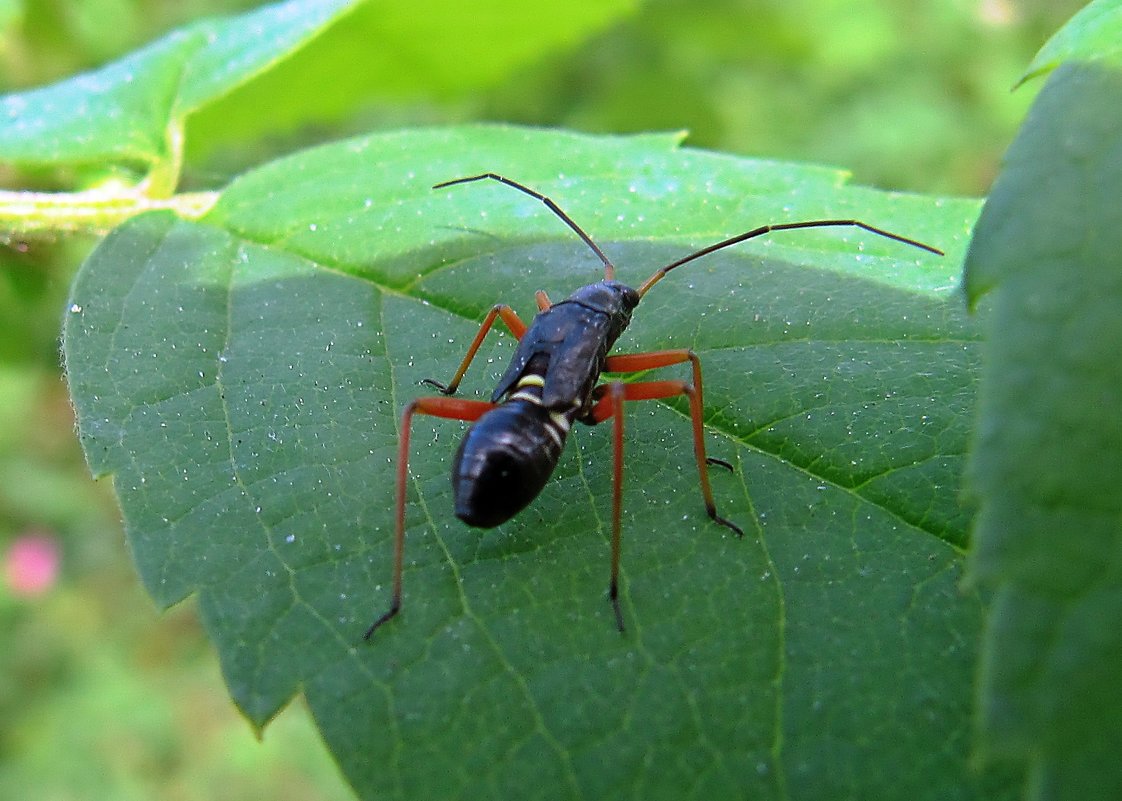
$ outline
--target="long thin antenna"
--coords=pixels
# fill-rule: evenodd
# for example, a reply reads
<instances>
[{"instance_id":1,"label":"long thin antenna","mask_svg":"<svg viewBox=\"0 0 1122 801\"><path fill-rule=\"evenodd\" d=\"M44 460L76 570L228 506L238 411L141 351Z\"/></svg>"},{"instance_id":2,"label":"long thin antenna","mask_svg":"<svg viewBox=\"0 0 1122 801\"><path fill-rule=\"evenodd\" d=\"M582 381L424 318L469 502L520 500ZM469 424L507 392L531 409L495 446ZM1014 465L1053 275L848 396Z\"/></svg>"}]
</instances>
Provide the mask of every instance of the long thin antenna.
<instances>
[{"instance_id":1,"label":"long thin antenna","mask_svg":"<svg viewBox=\"0 0 1122 801\"><path fill-rule=\"evenodd\" d=\"M489 172L484 174L454 179L436 184L431 188L438 189L454 185L488 179L497 181L522 192L541 201L585 242L602 262L605 268L605 280L614 280L614 265L589 236L550 198L524 185L496 173Z\"/></svg>"},{"instance_id":2,"label":"long thin antenna","mask_svg":"<svg viewBox=\"0 0 1122 801\"><path fill-rule=\"evenodd\" d=\"M722 249L775 231L819 227L857 227L877 235L919 248L940 256L945 255L941 250L927 244L867 224L857 220L821 220L772 224L762 226L739 235L721 241L690 254L659 269L644 282L636 290L641 297L670 271L689 262Z\"/></svg>"}]
</instances>

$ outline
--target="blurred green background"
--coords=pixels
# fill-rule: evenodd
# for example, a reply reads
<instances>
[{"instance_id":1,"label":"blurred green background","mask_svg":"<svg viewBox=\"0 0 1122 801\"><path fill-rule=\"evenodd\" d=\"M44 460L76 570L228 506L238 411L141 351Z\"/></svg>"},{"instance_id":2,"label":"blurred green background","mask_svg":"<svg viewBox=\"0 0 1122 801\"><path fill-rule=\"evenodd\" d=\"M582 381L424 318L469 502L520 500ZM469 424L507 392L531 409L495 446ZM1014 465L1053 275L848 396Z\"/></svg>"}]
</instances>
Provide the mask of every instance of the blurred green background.
<instances>
[{"instance_id":1,"label":"blurred green background","mask_svg":"<svg viewBox=\"0 0 1122 801\"><path fill-rule=\"evenodd\" d=\"M741 154L822 163L850 169L856 182L929 193L983 195L1037 87L1009 91L1038 47L1083 4L1074 0L845 0L637 0L632 11L548 53L531 53L504 72L480 68L474 81L447 82L436 69L431 79L381 85L374 79L312 126L297 124L299 112L266 138L223 139L206 115L192 128L185 186L219 187L243 169L304 145L370 129L483 119L563 126L593 132L689 129L689 144ZM57 337L68 284L92 237L0 244L0 655L0 799L348 799L305 713L285 713L258 739L231 706L189 603L162 615L153 607L132 572L109 485L91 482L78 447L58 361ZM108 61L191 19L257 5L219 0L0 0L0 92L43 84ZM421 29L450 37L472 37L470 16L439 17L440 2L431 2ZM0 186L17 179L0 168ZM283 104L299 108L299 97L286 96Z\"/></svg>"}]
</instances>

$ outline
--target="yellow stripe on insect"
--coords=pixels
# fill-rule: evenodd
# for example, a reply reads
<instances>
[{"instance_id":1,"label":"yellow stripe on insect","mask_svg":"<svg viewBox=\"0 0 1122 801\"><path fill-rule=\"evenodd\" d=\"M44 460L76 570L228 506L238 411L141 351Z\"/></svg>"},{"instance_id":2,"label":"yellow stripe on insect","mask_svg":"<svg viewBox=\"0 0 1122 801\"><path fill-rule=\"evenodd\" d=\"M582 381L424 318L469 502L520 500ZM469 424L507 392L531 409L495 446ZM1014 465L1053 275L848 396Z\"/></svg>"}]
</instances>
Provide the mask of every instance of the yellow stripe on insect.
<instances>
[{"instance_id":1,"label":"yellow stripe on insect","mask_svg":"<svg viewBox=\"0 0 1122 801\"><path fill-rule=\"evenodd\" d=\"M540 395L529 392L521 391L525 388L530 388L535 387L539 389L544 388L545 381L543 376L535 374L529 374L520 378L515 387L516 391L508 396L507 401L522 400L530 402L540 406L541 402Z\"/></svg>"},{"instance_id":2,"label":"yellow stripe on insect","mask_svg":"<svg viewBox=\"0 0 1122 801\"><path fill-rule=\"evenodd\" d=\"M564 414L555 411L551 411L550 416L552 423L563 432L567 434L570 429L570 421Z\"/></svg>"}]
</instances>

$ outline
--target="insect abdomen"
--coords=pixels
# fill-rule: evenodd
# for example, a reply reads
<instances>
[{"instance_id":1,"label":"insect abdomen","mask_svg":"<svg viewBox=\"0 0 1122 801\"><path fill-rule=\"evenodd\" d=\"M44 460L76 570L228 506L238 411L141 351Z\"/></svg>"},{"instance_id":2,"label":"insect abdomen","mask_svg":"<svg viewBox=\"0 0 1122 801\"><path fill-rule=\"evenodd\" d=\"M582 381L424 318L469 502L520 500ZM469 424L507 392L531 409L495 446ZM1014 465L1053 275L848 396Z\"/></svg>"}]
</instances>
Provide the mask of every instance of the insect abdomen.
<instances>
[{"instance_id":1,"label":"insect abdomen","mask_svg":"<svg viewBox=\"0 0 1122 801\"><path fill-rule=\"evenodd\" d=\"M500 405L483 416L468 430L455 456L452 473L456 516L469 525L488 528L504 523L528 505L541 491L557 464L568 432L569 420L566 416L548 410L532 400L515 398Z\"/></svg>"}]
</instances>

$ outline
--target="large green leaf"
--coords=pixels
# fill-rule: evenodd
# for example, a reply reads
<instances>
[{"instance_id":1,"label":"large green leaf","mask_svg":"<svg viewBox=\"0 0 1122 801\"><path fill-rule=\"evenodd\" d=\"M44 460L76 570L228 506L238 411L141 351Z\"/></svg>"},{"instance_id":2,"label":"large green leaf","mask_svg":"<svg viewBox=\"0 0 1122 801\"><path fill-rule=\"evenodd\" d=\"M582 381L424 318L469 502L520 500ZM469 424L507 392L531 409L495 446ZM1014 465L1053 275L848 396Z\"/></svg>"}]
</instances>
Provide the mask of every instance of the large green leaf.
<instances>
[{"instance_id":1,"label":"large green leaf","mask_svg":"<svg viewBox=\"0 0 1122 801\"><path fill-rule=\"evenodd\" d=\"M43 88L4 96L0 110L6 122L0 129L0 160L17 164L92 164L119 163L148 168L178 157L184 117L223 96L270 67L306 43L361 0L287 0L234 17L201 21L177 30L137 52L97 70Z\"/></svg>"},{"instance_id":2,"label":"large green leaf","mask_svg":"<svg viewBox=\"0 0 1122 801\"><path fill-rule=\"evenodd\" d=\"M1122 176L1122 73L1104 66L1064 65L1050 79L1007 157L1007 163L985 207L967 265L967 287L973 300L992 288L995 300L987 338L987 370L972 473L982 503L972 575L998 589L988 626L981 692L981 745L986 754L1022 760L1032 766L1029 799L1116 799L1122 797L1122 768L1117 754L1122 735L1122 633L1117 625L1122 608L1122 427L1122 314L1122 210L1116 197Z\"/></svg>"},{"instance_id":3,"label":"large green leaf","mask_svg":"<svg viewBox=\"0 0 1122 801\"><path fill-rule=\"evenodd\" d=\"M497 126L378 135L316 148L235 181L206 220L190 224L160 213L138 217L108 237L79 272L65 328L65 356L84 445L94 472L114 478L138 567L149 590L165 606L194 593L236 703L259 726L301 691L347 777L362 797L1002 799L1002 779L967 767L975 647L984 611L978 597L957 588L969 515L957 496L977 371L977 336L952 290L977 203L888 194L847 186L841 172L679 150L675 136L596 138ZM622 595L628 631L619 635L607 599L610 432L580 427L542 497L510 524L480 533L453 518L447 472L462 425L420 417L415 426L409 497L404 610L367 643L361 633L389 602L394 461L400 410L426 377L448 379L488 305L508 300L529 320L537 287L558 298L602 275L597 259L539 203L494 183L431 191L434 182L486 169L502 171L550 194L599 241L631 284L690 249L768 221L853 216L945 247L945 259L849 229L779 233L681 268L646 296L618 350L692 346L705 364L708 448L736 468L712 475L720 509L748 531L740 541L709 521L702 507L683 404L635 403L628 414ZM495 333L468 374L463 396L486 397L513 345L510 336Z\"/></svg>"},{"instance_id":4,"label":"large green leaf","mask_svg":"<svg viewBox=\"0 0 1122 801\"><path fill-rule=\"evenodd\" d=\"M179 158L188 117L192 117L189 140L193 148L212 148L219 142L252 139L312 122L340 118L372 99L448 96L488 84L555 49L570 46L632 10L637 0L546 0L523 5L497 0L466 4L452 0L426 0L405 4L371 0L286 0L236 16L202 20L180 28L136 52L93 71L41 88L5 96L0 103L0 161L23 165L124 165L144 170Z\"/></svg>"},{"instance_id":5,"label":"large green leaf","mask_svg":"<svg viewBox=\"0 0 1122 801\"><path fill-rule=\"evenodd\" d=\"M517 71L536 64L558 50L570 48L632 12L639 0L536 0L531 4L500 0L414 0L404 3L370 0L342 25L335 26L302 53L192 118L189 140L202 150L234 139L252 141L311 121L346 119L356 108L375 101L415 102L458 97L491 85Z\"/></svg>"}]
</instances>

